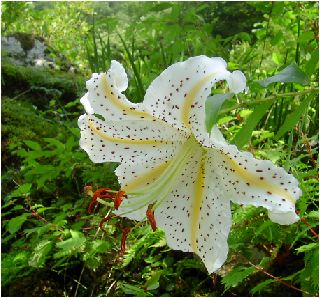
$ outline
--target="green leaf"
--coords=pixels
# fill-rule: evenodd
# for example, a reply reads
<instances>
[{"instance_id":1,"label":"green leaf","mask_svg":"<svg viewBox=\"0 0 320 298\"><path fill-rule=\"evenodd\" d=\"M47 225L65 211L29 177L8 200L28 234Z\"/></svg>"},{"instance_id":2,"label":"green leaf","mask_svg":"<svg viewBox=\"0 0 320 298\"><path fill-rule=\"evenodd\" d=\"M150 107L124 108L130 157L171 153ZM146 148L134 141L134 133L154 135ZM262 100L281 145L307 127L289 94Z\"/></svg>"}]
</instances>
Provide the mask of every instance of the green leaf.
<instances>
[{"instance_id":1,"label":"green leaf","mask_svg":"<svg viewBox=\"0 0 320 298\"><path fill-rule=\"evenodd\" d=\"M315 211L311 211L305 216L308 218L312 218L318 220L319 218L319 211L317 210Z\"/></svg>"},{"instance_id":2,"label":"green leaf","mask_svg":"<svg viewBox=\"0 0 320 298\"><path fill-rule=\"evenodd\" d=\"M244 145L248 143L251 137L253 131L259 122L265 114L269 107L271 106L272 102L265 102L256 106L253 111L248 117L246 122L238 132L235 136L231 143L235 144L240 150Z\"/></svg>"},{"instance_id":3,"label":"green leaf","mask_svg":"<svg viewBox=\"0 0 320 298\"><path fill-rule=\"evenodd\" d=\"M240 266L242 267L237 267L235 268L229 273L222 278L222 282L225 286L225 290L227 290L231 288L236 286L243 281L251 274L256 270L252 267L244 267Z\"/></svg>"},{"instance_id":4,"label":"green leaf","mask_svg":"<svg viewBox=\"0 0 320 298\"><path fill-rule=\"evenodd\" d=\"M51 251L52 246L52 242L48 240L43 240L37 245L29 261L29 265L33 267L38 268L43 267L50 251Z\"/></svg>"},{"instance_id":5,"label":"green leaf","mask_svg":"<svg viewBox=\"0 0 320 298\"><path fill-rule=\"evenodd\" d=\"M92 251L95 253L103 253L110 250L112 248L112 244L109 242L101 240L95 240L91 243L92 247Z\"/></svg>"},{"instance_id":6,"label":"green leaf","mask_svg":"<svg viewBox=\"0 0 320 298\"><path fill-rule=\"evenodd\" d=\"M280 72L277 74L271 77L261 80L255 81L258 82L262 87L267 87L270 83L279 82L287 83L288 82L294 83L298 83L302 85L306 85L309 84L309 79L305 73L297 66L295 62L294 62L288 66Z\"/></svg>"},{"instance_id":7,"label":"green leaf","mask_svg":"<svg viewBox=\"0 0 320 298\"><path fill-rule=\"evenodd\" d=\"M129 295L141 297L149 296L153 296L148 292L147 292L140 288L136 286L125 283L122 283L121 286L122 291L126 294Z\"/></svg>"},{"instance_id":8,"label":"green leaf","mask_svg":"<svg viewBox=\"0 0 320 298\"><path fill-rule=\"evenodd\" d=\"M266 280L260 283L249 291L253 294L254 294L261 291L263 289L270 284L276 281L272 279L267 279L269 280Z\"/></svg>"},{"instance_id":9,"label":"green leaf","mask_svg":"<svg viewBox=\"0 0 320 298\"><path fill-rule=\"evenodd\" d=\"M57 258L67 255L71 255L75 253L79 252L83 250L85 246L86 239L82 233L76 231L70 230L71 235L72 237L64 241L57 243L56 245L61 251L55 254L54 257Z\"/></svg>"},{"instance_id":10,"label":"green leaf","mask_svg":"<svg viewBox=\"0 0 320 298\"><path fill-rule=\"evenodd\" d=\"M309 251L314 249L318 247L318 243L308 243L310 244L303 245L296 249L297 252L300 253Z\"/></svg>"},{"instance_id":11,"label":"green leaf","mask_svg":"<svg viewBox=\"0 0 320 298\"><path fill-rule=\"evenodd\" d=\"M186 268L191 269L189 268L196 269L204 269L204 264L200 261L197 259L183 259L177 262L177 266L178 270L182 270Z\"/></svg>"},{"instance_id":12,"label":"green leaf","mask_svg":"<svg viewBox=\"0 0 320 298\"><path fill-rule=\"evenodd\" d=\"M275 135L275 140L279 140L287 131L289 131L294 128L297 123L299 122L300 118L306 111L308 107L310 102L313 98L313 95L309 95L311 96L306 97L302 103L300 104L298 108L287 116L283 124L280 128L276 136Z\"/></svg>"},{"instance_id":13,"label":"green leaf","mask_svg":"<svg viewBox=\"0 0 320 298\"><path fill-rule=\"evenodd\" d=\"M142 99L143 97L145 92L144 89L140 75L140 74L136 66L135 61L133 54L134 54L133 51L131 52L128 47L122 36L118 33L118 35L124 48L126 53L127 53L129 62L134 73L134 75L137 85L139 94ZM134 39L133 40L134 42Z\"/></svg>"},{"instance_id":14,"label":"green leaf","mask_svg":"<svg viewBox=\"0 0 320 298\"><path fill-rule=\"evenodd\" d=\"M140 256L145 253L148 249L165 238L164 233L161 229L158 229L154 232L149 232L141 238L135 242L135 244L128 250L126 255L124 257L122 266L124 267L128 265L135 259L139 259L139 255Z\"/></svg>"},{"instance_id":15,"label":"green leaf","mask_svg":"<svg viewBox=\"0 0 320 298\"><path fill-rule=\"evenodd\" d=\"M30 190L32 186L32 184L30 183L26 183L21 185L9 195L10 198L17 197L24 197L30 194Z\"/></svg>"},{"instance_id":16,"label":"green leaf","mask_svg":"<svg viewBox=\"0 0 320 298\"><path fill-rule=\"evenodd\" d=\"M162 274L162 272L161 270L159 271L152 272L152 274L150 278L147 281L144 286L147 290L153 290L158 288L159 286L159 280Z\"/></svg>"},{"instance_id":17,"label":"green leaf","mask_svg":"<svg viewBox=\"0 0 320 298\"><path fill-rule=\"evenodd\" d=\"M207 130L210 134L212 128L217 122L219 112L222 105L225 101L234 95L233 93L228 93L224 94L218 94L208 97L205 104L205 111L206 117L205 121Z\"/></svg>"},{"instance_id":18,"label":"green leaf","mask_svg":"<svg viewBox=\"0 0 320 298\"><path fill-rule=\"evenodd\" d=\"M28 140L24 141L24 143L30 148L37 151L41 151L42 149L40 145L41 144L39 144L36 142Z\"/></svg>"},{"instance_id":19,"label":"green leaf","mask_svg":"<svg viewBox=\"0 0 320 298\"><path fill-rule=\"evenodd\" d=\"M49 144L57 148L58 150L63 151L65 150L65 148L64 144L59 141L59 140L52 138L43 138L43 140L44 140Z\"/></svg>"},{"instance_id":20,"label":"green leaf","mask_svg":"<svg viewBox=\"0 0 320 298\"><path fill-rule=\"evenodd\" d=\"M13 218L9 220L8 224L7 222L7 227L8 231L12 234L16 233L21 227L23 223L27 220L28 216L30 216L30 214L28 213L24 213L19 216Z\"/></svg>"},{"instance_id":21,"label":"green leaf","mask_svg":"<svg viewBox=\"0 0 320 298\"><path fill-rule=\"evenodd\" d=\"M151 11L155 11L157 12L165 10L172 7L172 4L169 2L162 2L158 3L154 4L155 5L151 7L150 10Z\"/></svg>"},{"instance_id":22,"label":"green leaf","mask_svg":"<svg viewBox=\"0 0 320 298\"><path fill-rule=\"evenodd\" d=\"M319 50L317 49L311 53L311 55L310 60L306 63L305 68L306 74L310 76L314 73L318 73L317 68L318 70L319 60Z\"/></svg>"}]
</instances>

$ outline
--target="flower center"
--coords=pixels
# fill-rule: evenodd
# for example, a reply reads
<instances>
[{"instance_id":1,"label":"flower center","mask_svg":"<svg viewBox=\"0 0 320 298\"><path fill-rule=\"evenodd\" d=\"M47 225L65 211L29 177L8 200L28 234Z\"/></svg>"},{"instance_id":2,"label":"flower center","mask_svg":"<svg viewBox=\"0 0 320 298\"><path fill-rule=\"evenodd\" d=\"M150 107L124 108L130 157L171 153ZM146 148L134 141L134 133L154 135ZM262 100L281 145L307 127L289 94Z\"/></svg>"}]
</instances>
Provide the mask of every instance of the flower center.
<instances>
[{"instance_id":1,"label":"flower center","mask_svg":"<svg viewBox=\"0 0 320 298\"><path fill-rule=\"evenodd\" d=\"M199 144L193 136L190 136L181 149L171 161L169 164L156 180L150 184L140 188L135 189L131 191L125 191L128 196L128 200L125 200L121 206L129 209L125 212L117 215L122 216L126 214L137 210L147 205L153 204L152 210L153 211L161 205L161 204L167 197L172 190L186 163L193 155L195 150L199 149Z\"/></svg>"}]
</instances>

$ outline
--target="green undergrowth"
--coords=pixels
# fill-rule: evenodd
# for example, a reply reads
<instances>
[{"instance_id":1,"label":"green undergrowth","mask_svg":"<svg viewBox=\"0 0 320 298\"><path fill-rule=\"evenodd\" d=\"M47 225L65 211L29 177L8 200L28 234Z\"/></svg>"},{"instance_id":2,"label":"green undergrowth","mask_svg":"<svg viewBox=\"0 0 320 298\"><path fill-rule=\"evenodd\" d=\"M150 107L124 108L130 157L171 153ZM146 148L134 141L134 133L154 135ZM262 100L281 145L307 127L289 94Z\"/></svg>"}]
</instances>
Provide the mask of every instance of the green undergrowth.
<instances>
[{"instance_id":1,"label":"green undergrowth","mask_svg":"<svg viewBox=\"0 0 320 298\"><path fill-rule=\"evenodd\" d=\"M244 4L240 14L237 5L222 3L151 2L144 5L137 3L109 3L104 6L81 2L79 10L74 4L28 4L8 2L5 6L3 23L6 33L17 30L30 31L32 27L40 30L36 33L54 36L58 48L85 68L84 73L72 74L54 70L12 65L4 57L2 69L2 292L4 296L273 296L315 296L318 292L318 162L318 43L316 39L317 5L312 3L252 2ZM77 118L84 113L80 100L85 91L85 78L88 72L106 71L112 59L118 59L126 68L130 81L126 96L134 102L141 101L145 90L153 79L171 64L199 54L225 57L229 62L229 70L242 69L246 74L249 91L226 99L218 95L226 91L224 83L212 89L211 97L221 101L207 104L207 125L211 126L216 123L228 141L262 159L268 159L296 177L302 190L302 195L296 205L301 220L290 226L281 226L270 221L264 208L232 204L233 223L228 241L229 249L228 259L219 271L209 276L201 260L194 254L171 250L167 245L164 233L158 228L154 233L147 222L137 222L115 217L102 224L103 229L98 229L102 219L112 211L113 202L99 199L90 214L88 209L92 198L91 191L103 187L120 189L114 171L118 163L93 164L79 145L80 132L77 126ZM249 11L252 16L241 27L242 32L236 32L236 28L226 28L220 20L241 20ZM125 253L121 249L123 229L131 228L125 243ZM67 28L64 12L73 15ZM28 21L21 23L21 11L29 16ZM76 36L80 25L85 29ZM57 21L58 27L51 26L53 21ZM90 15L93 9L98 14Z\"/></svg>"},{"instance_id":2,"label":"green undergrowth","mask_svg":"<svg viewBox=\"0 0 320 298\"><path fill-rule=\"evenodd\" d=\"M71 99L75 99L83 93L85 89L85 81L84 77L78 74L64 72L42 67L38 67L14 65L2 58L1 70L2 76L1 86L2 88L2 95L14 98L22 98L41 108L48 107L50 100L58 100L62 103L70 102Z\"/></svg>"}]
</instances>

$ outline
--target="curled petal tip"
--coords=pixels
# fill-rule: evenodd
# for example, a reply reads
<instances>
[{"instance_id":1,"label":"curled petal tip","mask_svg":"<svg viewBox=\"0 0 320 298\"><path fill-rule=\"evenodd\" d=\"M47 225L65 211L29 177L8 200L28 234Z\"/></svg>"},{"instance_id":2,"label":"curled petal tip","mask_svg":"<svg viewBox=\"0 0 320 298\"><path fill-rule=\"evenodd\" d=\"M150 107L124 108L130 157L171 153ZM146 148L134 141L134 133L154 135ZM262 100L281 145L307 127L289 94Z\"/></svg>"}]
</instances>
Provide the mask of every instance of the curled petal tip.
<instances>
[{"instance_id":1,"label":"curled petal tip","mask_svg":"<svg viewBox=\"0 0 320 298\"><path fill-rule=\"evenodd\" d=\"M128 78L124 68L123 67L118 61L112 59L110 68L108 72L111 74L112 80L113 81L112 83L116 86L120 93L126 90L128 86Z\"/></svg>"},{"instance_id":2,"label":"curled petal tip","mask_svg":"<svg viewBox=\"0 0 320 298\"><path fill-rule=\"evenodd\" d=\"M229 78L227 80L229 87L230 91L233 93L237 94L246 90L246 78L244 74L241 71L237 70L231 73Z\"/></svg>"},{"instance_id":3,"label":"curled petal tip","mask_svg":"<svg viewBox=\"0 0 320 298\"><path fill-rule=\"evenodd\" d=\"M88 93L86 93L80 100L80 101L84 107L86 112L89 114L94 114L94 111L92 107L88 98Z\"/></svg>"},{"instance_id":4,"label":"curled petal tip","mask_svg":"<svg viewBox=\"0 0 320 298\"><path fill-rule=\"evenodd\" d=\"M268 215L269 217L272 221L281 225L290 225L296 222L300 219L298 215L293 211L285 212L276 212L268 211Z\"/></svg>"}]
</instances>

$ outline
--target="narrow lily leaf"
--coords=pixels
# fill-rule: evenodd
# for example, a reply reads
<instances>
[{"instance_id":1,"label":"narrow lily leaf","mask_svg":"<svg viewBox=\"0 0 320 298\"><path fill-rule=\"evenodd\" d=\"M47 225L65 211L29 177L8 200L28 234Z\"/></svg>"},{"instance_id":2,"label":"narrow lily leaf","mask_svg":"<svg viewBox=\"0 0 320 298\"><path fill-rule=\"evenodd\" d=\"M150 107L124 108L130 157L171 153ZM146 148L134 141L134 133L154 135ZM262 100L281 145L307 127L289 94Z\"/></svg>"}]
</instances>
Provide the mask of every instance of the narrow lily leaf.
<instances>
[{"instance_id":1,"label":"narrow lily leaf","mask_svg":"<svg viewBox=\"0 0 320 298\"><path fill-rule=\"evenodd\" d=\"M245 124L239 131L231 142L232 143L234 144L240 149L246 144L248 143L251 137L252 133L254 129L265 114L269 107L271 106L272 102L267 102L257 105L248 118Z\"/></svg>"},{"instance_id":2,"label":"narrow lily leaf","mask_svg":"<svg viewBox=\"0 0 320 298\"><path fill-rule=\"evenodd\" d=\"M317 248L318 250L318 243L316 242L312 243L311 243L304 245L303 245L296 249L297 252L300 253L309 251Z\"/></svg>"},{"instance_id":3,"label":"narrow lily leaf","mask_svg":"<svg viewBox=\"0 0 320 298\"><path fill-rule=\"evenodd\" d=\"M217 123L217 120L220 109L223 103L228 99L234 95L234 93L227 93L225 94L218 94L208 97L205 106L206 120L206 127L208 132L210 133L213 126L213 125Z\"/></svg>"},{"instance_id":4,"label":"narrow lily leaf","mask_svg":"<svg viewBox=\"0 0 320 298\"><path fill-rule=\"evenodd\" d=\"M145 93L141 78L138 70L135 64L135 61L133 56L133 52L131 53L127 45L122 36L118 33L118 35L125 50L128 56L129 61L135 76L136 81L138 89L140 94L140 98L143 98L144 93Z\"/></svg>"},{"instance_id":5,"label":"narrow lily leaf","mask_svg":"<svg viewBox=\"0 0 320 298\"><path fill-rule=\"evenodd\" d=\"M309 79L305 73L299 68L295 62L294 62L288 66L282 70L282 71L275 75L271 77L261 80L255 81L258 82L262 87L267 87L270 83L279 82L287 83L288 82L294 83L298 83L302 85L306 85L309 84Z\"/></svg>"},{"instance_id":6,"label":"narrow lily leaf","mask_svg":"<svg viewBox=\"0 0 320 298\"><path fill-rule=\"evenodd\" d=\"M280 128L276 136L275 137L276 140L278 140L288 131L294 128L297 123L299 122L300 118L304 113L306 111L313 96L308 96L310 97L306 97L305 99L296 110L289 114L286 118L283 124Z\"/></svg>"}]
</instances>

